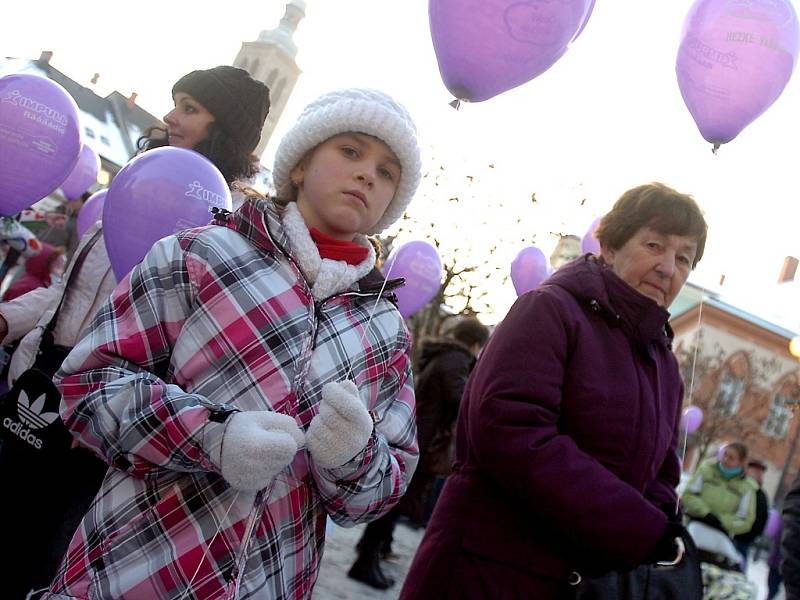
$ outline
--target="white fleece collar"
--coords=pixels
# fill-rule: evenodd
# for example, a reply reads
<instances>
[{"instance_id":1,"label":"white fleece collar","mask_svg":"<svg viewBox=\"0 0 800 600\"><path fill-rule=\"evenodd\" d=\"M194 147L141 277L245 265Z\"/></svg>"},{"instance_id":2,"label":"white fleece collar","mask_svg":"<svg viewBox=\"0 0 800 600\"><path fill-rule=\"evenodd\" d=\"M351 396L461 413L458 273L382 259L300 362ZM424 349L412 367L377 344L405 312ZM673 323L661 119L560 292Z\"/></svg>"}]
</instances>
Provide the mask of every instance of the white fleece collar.
<instances>
[{"instance_id":1,"label":"white fleece collar","mask_svg":"<svg viewBox=\"0 0 800 600\"><path fill-rule=\"evenodd\" d=\"M368 249L368 256L359 265L351 265L346 262L321 258L317 247L310 235L308 228L295 202L289 202L282 213L282 220L290 245L292 254L303 273L312 285L312 295L317 301L348 289L356 282L368 274L374 267L376 258L374 248L364 235L358 234L354 241Z\"/></svg>"}]
</instances>

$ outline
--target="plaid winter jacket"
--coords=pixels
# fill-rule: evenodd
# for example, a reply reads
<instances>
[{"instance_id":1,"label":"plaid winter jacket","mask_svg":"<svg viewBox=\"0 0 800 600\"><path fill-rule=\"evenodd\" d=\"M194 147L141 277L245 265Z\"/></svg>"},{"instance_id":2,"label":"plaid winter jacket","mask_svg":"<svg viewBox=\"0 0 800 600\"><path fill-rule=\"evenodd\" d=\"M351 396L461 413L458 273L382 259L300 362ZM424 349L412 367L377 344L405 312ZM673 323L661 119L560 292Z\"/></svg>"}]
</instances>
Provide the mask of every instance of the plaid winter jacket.
<instances>
[{"instance_id":1,"label":"plaid winter jacket","mask_svg":"<svg viewBox=\"0 0 800 600\"><path fill-rule=\"evenodd\" d=\"M318 300L294 255L316 251L306 230L290 237L278 208L268 201L251 200L229 218L226 227L211 225L159 240L100 310L88 332L71 353L55 378L63 393L62 418L80 442L93 449L113 467L73 539L48 598L156 599L309 599L316 579L324 542L326 516L345 526L371 521L389 510L404 492L417 461L409 335L395 306L379 293L383 279L376 273ZM352 379L377 422L367 448L341 468L321 469L303 449L266 490L257 493L237 492L220 476L220 456L227 411L274 410L293 416L304 430L317 412L324 383Z\"/></svg>"}]
</instances>

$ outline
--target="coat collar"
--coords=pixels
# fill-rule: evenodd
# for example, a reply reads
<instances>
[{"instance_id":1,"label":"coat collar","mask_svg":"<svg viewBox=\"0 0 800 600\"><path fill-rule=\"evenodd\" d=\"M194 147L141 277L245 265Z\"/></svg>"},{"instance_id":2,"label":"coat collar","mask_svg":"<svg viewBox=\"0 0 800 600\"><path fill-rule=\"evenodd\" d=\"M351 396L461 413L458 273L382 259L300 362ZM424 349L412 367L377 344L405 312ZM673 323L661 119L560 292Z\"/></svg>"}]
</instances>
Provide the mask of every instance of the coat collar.
<instances>
[{"instance_id":1,"label":"coat collar","mask_svg":"<svg viewBox=\"0 0 800 600\"><path fill-rule=\"evenodd\" d=\"M241 234L258 247L270 253L279 251L293 259L305 278L315 299L319 301L337 293L353 289L354 284L358 283L358 290L364 292L389 291L402 285L403 280L389 280L384 287L384 278L375 267L376 256L373 246L365 236L360 235L354 240L367 248L369 252L365 260L357 265L350 265L344 262L321 258L301 214L293 202L282 208L271 200L257 197L249 197L234 214L218 216L218 221Z\"/></svg>"},{"instance_id":2,"label":"coat collar","mask_svg":"<svg viewBox=\"0 0 800 600\"><path fill-rule=\"evenodd\" d=\"M628 329L634 336L643 340L659 340L669 347L673 334L668 322L669 312L660 306L654 301L638 292L620 278L590 253L566 266L553 275L548 282L565 288L582 303L586 304L594 312L598 313L611 323Z\"/></svg>"}]
</instances>

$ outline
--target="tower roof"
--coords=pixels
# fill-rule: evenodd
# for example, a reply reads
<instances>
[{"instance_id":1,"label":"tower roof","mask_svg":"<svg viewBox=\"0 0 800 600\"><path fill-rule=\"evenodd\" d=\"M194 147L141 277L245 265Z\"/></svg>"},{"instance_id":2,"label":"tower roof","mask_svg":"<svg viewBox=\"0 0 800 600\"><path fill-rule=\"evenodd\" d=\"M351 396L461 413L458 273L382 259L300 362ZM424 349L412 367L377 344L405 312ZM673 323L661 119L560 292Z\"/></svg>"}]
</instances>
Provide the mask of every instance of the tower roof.
<instances>
[{"instance_id":1,"label":"tower roof","mask_svg":"<svg viewBox=\"0 0 800 600\"><path fill-rule=\"evenodd\" d=\"M305 0L292 0L286 4L285 13L278 27L272 30L263 30L259 35L257 42L273 45L278 47L284 51L293 59L297 53L297 47L293 39L293 35L299 22L305 15Z\"/></svg>"}]
</instances>

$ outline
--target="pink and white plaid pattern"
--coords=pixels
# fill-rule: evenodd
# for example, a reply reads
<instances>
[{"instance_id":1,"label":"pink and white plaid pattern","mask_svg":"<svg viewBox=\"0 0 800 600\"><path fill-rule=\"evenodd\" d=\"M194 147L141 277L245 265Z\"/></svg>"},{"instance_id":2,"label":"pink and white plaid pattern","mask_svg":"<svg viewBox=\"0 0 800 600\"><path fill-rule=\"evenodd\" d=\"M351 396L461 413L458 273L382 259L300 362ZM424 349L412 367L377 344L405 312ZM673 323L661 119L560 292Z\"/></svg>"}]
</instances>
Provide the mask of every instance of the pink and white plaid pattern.
<instances>
[{"instance_id":1,"label":"pink and white plaid pattern","mask_svg":"<svg viewBox=\"0 0 800 600\"><path fill-rule=\"evenodd\" d=\"M309 599L316 579L323 546L326 514L343 526L371 521L389 510L404 492L417 461L409 335L398 311L387 298L378 299L379 286L365 282L316 304L297 266L284 249L289 247L276 207L268 201L252 200L230 218L227 227L211 225L160 240L100 310L86 334L66 360L56 379L63 393L62 418L80 442L93 449L112 466L97 497L72 540L67 556L46 598L125 599ZM334 470L317 468L306 451L301 451L268 489L257 494L233 491L219 474L220 445L225 426L208 418L225 409L278 411L291 415L305 429L316 412L324 383L351 378L380 420L367 447L350 462Z\"/></svg>"}]
</instances>

